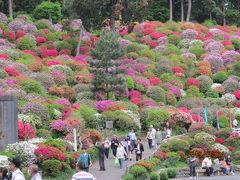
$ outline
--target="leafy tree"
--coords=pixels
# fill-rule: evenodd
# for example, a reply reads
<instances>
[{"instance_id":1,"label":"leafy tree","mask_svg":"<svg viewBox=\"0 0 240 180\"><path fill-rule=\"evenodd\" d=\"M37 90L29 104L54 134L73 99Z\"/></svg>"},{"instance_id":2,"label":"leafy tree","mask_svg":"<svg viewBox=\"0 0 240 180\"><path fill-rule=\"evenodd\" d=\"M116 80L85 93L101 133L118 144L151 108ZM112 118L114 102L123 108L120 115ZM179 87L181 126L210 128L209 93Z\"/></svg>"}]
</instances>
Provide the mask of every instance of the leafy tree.
<instances>
[{"instance_id":1,"label":"leafy tree","mask_svg":"<svg viewBox=\"0 0 240 180\"><path fill-rule=\"evenodd\" d=\"M147 19L153 21L153 20L157 20L163 22L167 21L168 19L169 21L169 13L168 2L165 0L151 0L149 3L148 9L146 17Z\"/></svg>"},{"instance_id":2,"label":"leafy tree","mask_svg":"<svg viewBox=\"0 0 240 180\"><path fill-rule=\"evenodd\" d=\"M95 60L91 62L91 71L94 75L93 80L92 82L94 86L93 91L95 92L102 93L109 99L110 92L111 93L113 93L117 91L122 92L125 90L126 85L125 80L121 75L123 73L123 69L119 69L120 64L116 60L120 58L120 57L124 55L124 49L120 47L119 36L117 32L111 30L103 29L100 36L100 40L95 44L95 48L91 50L91 54Z\"/></svg>"}]
</instances>

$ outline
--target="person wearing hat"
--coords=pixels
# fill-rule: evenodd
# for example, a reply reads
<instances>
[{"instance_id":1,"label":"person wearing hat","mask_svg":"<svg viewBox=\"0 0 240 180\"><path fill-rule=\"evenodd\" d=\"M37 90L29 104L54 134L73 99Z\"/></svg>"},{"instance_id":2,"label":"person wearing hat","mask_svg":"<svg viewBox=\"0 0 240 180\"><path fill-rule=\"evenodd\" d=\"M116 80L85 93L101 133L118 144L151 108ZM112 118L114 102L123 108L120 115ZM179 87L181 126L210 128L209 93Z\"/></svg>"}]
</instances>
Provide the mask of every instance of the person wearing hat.
<instances>
[{"instance_id":1,"label":"person wearing hat","mask_svg":"<svg viewBox=\"0 0 240 180\"><path fill-rule=\"evenodd\" d=\"M12 171L12 176L11 180L25 180L24 174L22 173L20 169L21 161L17 158L11 158L13 159L9 159L10 164L9 165L9 170Z\"/></svg>"}]
</instances>

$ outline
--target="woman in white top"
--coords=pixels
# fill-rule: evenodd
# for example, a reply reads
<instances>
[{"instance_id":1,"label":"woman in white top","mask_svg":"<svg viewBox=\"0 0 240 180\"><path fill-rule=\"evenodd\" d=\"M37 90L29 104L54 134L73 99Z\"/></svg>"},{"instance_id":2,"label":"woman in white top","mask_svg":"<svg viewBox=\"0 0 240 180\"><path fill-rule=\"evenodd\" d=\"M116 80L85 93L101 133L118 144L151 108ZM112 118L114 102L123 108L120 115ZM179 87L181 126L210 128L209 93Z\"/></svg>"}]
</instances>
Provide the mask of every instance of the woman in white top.
<instances>
[{"instance_id":1,"label":"woman in white top","mask_svg":"<svg viewBox=\"0 0 240 180\"><path fill-rule=\"evenodd\" d=\"M127 154L124 148L120 142L117 148L116 158L117 157L118 158L120 166L120 169L124 168L123 167L124 156L127 155Z\"/></svg>"},{"instance_id":2,"label":"woman in white top","mask_svg":"<svg viewBox=\"0 0 240 180\"><path fill-rule=\"evenodd\" d=\"M105 154L107 161L109 157L109 149L111 144L111 140L110 142L109 137L106 137L105 142L104 140Z\"/></svg>"}]
</instances>

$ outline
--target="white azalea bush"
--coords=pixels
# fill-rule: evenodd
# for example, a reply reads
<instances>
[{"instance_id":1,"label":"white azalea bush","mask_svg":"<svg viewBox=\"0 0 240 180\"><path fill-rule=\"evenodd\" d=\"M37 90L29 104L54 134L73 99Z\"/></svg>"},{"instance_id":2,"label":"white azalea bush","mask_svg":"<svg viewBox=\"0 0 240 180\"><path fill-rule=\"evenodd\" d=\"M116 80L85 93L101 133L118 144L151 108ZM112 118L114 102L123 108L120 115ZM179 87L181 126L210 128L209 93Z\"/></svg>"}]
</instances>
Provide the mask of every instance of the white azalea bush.
<instances>
[{"instance_id":1,"label":"white azalea bush","mask_svg":"<svg viewBox=\"0 0 240 180\"><path fill-rule=\"evenodd\" d=\"M18 119L19 121L27 123L31 125L36 128L36 126L38 126L42 125L42 121L40 117L34 114L29 113L27 114L18 114Z\"/></svg>"},{"instance_id":2,"label":"white azalea bush","mask_svg":"<svg viewBox=\"0 0 240 180\"><path fill-rule=\"evenodd\" d=\"M35 158L36 158L34 154L35 148L36 150L38 146L26 141L25 141L17 143L19 142L12 144L10 144L6 147L6 151L11 153L16 156L22 161L23 165L23 166L27 166L35 162Z\"/></svg>"},{"instance_id":3,"label":"white azalea bush","mask_svg":"<svg viewBox=\"0 0 240 180\"><path fill-rule=\"evenodd\" d=\"M229 149L225 146L219 143L216 143L212 145L212 147L220 152L223 152L225 154L230 154L230 153Z\"/></svg>"},{"instance_id":4,"label":"white azalea bush","mask_svg":"<svg viewBox=\"0 0 240 180\"><path fill-rule=\"evenodd\" d=\"M9 163L8 158L7 156L0 155L0 167L8 167Z\"/></svg>"},{"instance_id":5,"label":"white azalea bush","mask_svg":"<svg viewBox=\"0 0 240 180\"><path fill-rule=\"evenodd\" d=\"M237 100L235 96L235 95L228 93L224 94L221 98L223 100L224 100L229 103L233 103Z\"/></svg>"}]
</instances>

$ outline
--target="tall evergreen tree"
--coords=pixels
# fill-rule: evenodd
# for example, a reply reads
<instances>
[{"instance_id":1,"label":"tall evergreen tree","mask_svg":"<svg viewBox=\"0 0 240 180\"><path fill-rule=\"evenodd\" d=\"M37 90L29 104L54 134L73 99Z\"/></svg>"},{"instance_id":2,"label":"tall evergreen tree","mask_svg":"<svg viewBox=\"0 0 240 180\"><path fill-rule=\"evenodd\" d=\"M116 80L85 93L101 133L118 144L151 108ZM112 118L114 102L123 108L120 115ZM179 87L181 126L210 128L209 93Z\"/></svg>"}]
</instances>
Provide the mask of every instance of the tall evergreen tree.
<instances>
[{"instance_id":1,"label":"tall evergreen tree","mask_svg":"<svg viewBox=\"0 0 240 180\"><path fill-rule=\"evenodd\" d=\"M104 29L103 29L100 36L100 40L95 44L95 48L91 50L91 54L94 59L90 64L91 66L90 70L94 75L92 82L94 86L93 91L95 93L100 93L104 95L108 100L109 98L111 93L121 93L125 91L126 85L123 75L124 70L119 68L120 67L120 63L115 60L119 60L120 57L124 55L124 49L121 47L119 39L119 34L112 30Z\"/></svg>"}]
</instances>

